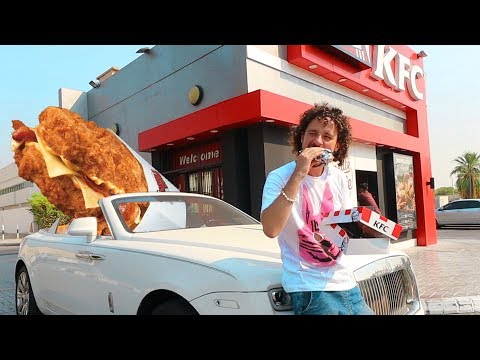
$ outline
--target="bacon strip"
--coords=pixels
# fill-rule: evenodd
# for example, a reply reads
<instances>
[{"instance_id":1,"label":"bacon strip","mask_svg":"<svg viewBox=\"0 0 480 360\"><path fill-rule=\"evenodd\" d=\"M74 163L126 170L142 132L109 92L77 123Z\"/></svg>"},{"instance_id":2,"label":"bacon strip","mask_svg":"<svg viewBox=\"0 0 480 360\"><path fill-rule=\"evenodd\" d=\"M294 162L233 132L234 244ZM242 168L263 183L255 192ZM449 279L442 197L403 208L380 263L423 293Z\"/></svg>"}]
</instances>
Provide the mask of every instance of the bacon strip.
<instances>
[{"instance_id":1,"label":"bacon strip","mask_svg":"<svg viewBox=\"0 0 480 360\"><path fill-rule=\"evenodd\" d=\"M14 130L12 133L12 139L20 143L28 142L32 141L37 142L37 139L34 131L19 120L14 120L12 121Z\"/></svg>"}]
</instances>

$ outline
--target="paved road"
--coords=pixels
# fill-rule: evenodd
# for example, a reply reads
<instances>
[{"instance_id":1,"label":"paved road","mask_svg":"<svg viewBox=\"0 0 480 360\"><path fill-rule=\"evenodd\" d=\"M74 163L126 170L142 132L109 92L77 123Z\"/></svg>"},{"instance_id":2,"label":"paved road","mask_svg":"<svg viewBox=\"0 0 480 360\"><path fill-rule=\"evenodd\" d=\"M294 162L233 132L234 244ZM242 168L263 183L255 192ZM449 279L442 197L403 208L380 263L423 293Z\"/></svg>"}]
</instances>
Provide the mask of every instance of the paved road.
<instances>
[{"instance_id":1,"label":"paved road","mask_svg":"<svg viewBox=\"0 0 480 360\"><path fill-rule=\"evenodd\" d=\"M15 304L14 297L15 285L14 274L13 274L16 257L18 250L18 246L0 247L0 315L15 315Z\"/></svg>"},{"instance_id":2,"label":"paved road","mask_svg":"<svg viewBox=\"0 0 480 360\"><path fill-rule=\"evenodd\" d=\"M437 231L438 240L443 239L469 239L476 240L480 241L480 227L456 226L458 227L445 227Z\"/></svg>"}]
</instances>

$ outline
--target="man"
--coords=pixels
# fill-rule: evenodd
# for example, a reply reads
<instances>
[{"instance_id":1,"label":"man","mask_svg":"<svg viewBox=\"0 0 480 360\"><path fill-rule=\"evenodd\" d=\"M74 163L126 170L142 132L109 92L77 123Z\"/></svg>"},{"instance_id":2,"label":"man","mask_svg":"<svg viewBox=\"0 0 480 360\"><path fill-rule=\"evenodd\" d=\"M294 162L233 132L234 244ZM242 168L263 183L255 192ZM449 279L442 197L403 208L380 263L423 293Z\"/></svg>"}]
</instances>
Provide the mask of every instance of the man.
<instances>
[{"instance_id":1,"label":"man","mask_svg":"<svg viewBox=\"0 0 480 360\"><path fill-rule=\"evenodd\" d=\"M380 210L373 196L368 190L368 183L361 183L359 186L359 190L357 198L358 202L360 206L367 206L371 207L372 210L380 214Z\"/></svg>"},{"instance_id":2,"label":"man","mask_svg":"<svg viewBox=\"0 0 480 360\"><path fill-rule=\"evenodd\" d=\"M322 213L344 209L352 208L346 175L339 169L322 160L322 156L331 151L334 159L341 165L347 156L352 137L350 124L341 110L324 103L313 107L302 114L298 126L292 127L289 140L296 159L270 172L264 185L261 212L261 221L264 233L271 238L278 237L283 265L282 286L291 296L295 314L374 314L366 304L351 272L344 264L344 255L341 249L345 244L334 244L321 231Z\"/></svg>"}]
</instances>

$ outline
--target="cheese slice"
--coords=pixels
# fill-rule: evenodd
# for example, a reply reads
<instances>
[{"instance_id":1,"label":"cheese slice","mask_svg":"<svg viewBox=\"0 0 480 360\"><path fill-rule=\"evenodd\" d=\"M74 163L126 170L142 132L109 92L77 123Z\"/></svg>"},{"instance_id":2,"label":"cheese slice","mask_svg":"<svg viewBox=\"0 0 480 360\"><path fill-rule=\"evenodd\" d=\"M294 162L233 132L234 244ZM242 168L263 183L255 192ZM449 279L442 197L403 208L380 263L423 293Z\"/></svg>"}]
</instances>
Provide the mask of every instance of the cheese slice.
<instances>
[{"instance_id":1,"label":"cheese slice","mask_svg":"<svg viewBox=\"0 0 480 360\"><path fill-rule=\"evenodd\" d=\"M83 196L86 209L99 207L98 201L104 197L103 195L90 188L80 174L66 166L65 162L72 166L74 165L58 156L51 153L51 149L44 144L41 138L34 129L37 138L37 142L31 142L27 145L35 146L41 153L44 159L47 169L49 177L52 178L63 175L69 175L76 187L81 190Z\"/></svg>"},{"instance_id":2,"label":"cheese slice","mask_svg":"<svg viewBox=\"0 0 480 360\"><path fill-rule=\"evenodd\" d=\"M85 181L85 180L78 176L72 176L71 178L76 187L80 189L82 193L84 200L86 209L91 208L99 207L98 201L104 197L103 195L99 193L94 191L93 189L89 187Z\"/></svg>"},{"instance_id":3,"label":"cheese slice","mask_svg":"<svg viewBox=\"0 0 480 360\"><path fill-rule=\"evenodd\" d=\"M11 141L11 151L14 152L21 146L22 142L19 142L13 139Z\"/></svg>"},{"instance_id":4,"label":"cheese slice","mask_svg":"<svg viewBox=\"0 0 480 360\"><path fill-rule=\"evenodd\" d=\"M122 194L126 192L123 189L116 186L112 183L108 181L104 181L97 177L88 177L96 184L98 185L105 184L103 185L107 187L107 189L111 190L113 194Z\"/></svg>"},{"instance_id":5,"label":"cheese slice","mask_svg":"<svg viewBox=\"0 0 480 360\"><path fill-rule=\"evenodd\" d=\"M37 139L37 143L33 143L42 154L46 165L49 177L51 178L63 175L80 175L75 171L68 168L61 160L58 156L54 155L47 150L44 145L40 137L34 129Z\"/></svg>"}]
</instances>

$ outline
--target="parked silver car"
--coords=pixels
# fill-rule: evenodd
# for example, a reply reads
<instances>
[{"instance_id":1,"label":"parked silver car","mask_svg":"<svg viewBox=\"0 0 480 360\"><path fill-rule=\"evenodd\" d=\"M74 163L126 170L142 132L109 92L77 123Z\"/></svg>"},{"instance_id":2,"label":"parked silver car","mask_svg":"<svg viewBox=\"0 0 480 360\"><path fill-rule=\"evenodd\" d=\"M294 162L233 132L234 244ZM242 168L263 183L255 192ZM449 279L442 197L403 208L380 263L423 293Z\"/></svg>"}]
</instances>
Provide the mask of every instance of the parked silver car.
<instances>
[{"instance_id":1,"label":"parked silver car","mask_svg":"<svg viewBox=\"0 0 480 360\"><path fill-rule=\"evenodd\" d=\"M461 199L452 201L436 210L436 223L438 229L445 225L480 225L480 199Z\"/></svg>"}]
</instances>

